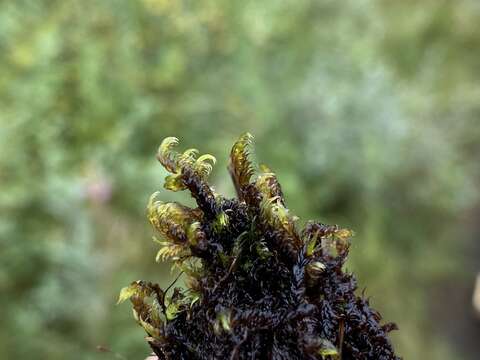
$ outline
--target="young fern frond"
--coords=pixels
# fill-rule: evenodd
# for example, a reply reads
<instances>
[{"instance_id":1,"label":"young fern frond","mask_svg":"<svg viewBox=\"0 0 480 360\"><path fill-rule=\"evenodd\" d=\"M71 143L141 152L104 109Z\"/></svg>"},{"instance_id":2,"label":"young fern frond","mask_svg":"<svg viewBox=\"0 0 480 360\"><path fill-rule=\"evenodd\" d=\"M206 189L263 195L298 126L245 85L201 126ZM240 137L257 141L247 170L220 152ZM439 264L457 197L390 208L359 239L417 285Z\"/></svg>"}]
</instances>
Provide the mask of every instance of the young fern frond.
<instances>
[{"instance_id":1,"label":"young fern frond","mask_svg":"<svg viewBox=\"0 0 480 360\"><path fill-rule=\"evenodd\" d=\"M121 303L129 299L133 305L134 316L137 321L149 335L158 340L162 339L162 331L163 325L162 314L165 310L163 306L164 293L157 284L154 284L140 280L132 283L128 286L122 289L117 303ZM151 302L147 300L151 298Z\"/></svg>"},{"instance_id":2,"label":"young fern frond","mask_svg":"<svg viewBox=\"0 0 480 360\"><path fill-rule=\"evenodd\" d=\"M199 157L196 161L194 165L194 167L202 177L202 178L207 179L213 169L213 165L214 166L216 162L216 158L213 156L209 154L204 154Z\"/></svg>"},{"instance_id":3,"label":"young fern frond","mask_svg":"<svg viewBox=\"0 0 480 360\"><path fill-rule=\"evenodd\" d=\"M165 177L165 179L164 188L168 190L176 192L177 191L181 191L186 189L187 188L182 180L182 175L180 174L176 174L172 175L169 175Z\"/></svg>"},{"instance_id":4,"label":"young fern frond","mask_svg":"<svg viewBox=\"0 0 480 360\"><path fill-rule=\"evenodd\" d=\"M273 231L275 235L274 237L275 246L279 249L281 253L293 262L297 257L298 252L302 246L302 242L297 232L295 223L298 219L296 216L292 215L286 207L282 204L281 199L277 196L271 198L264 197L260 204L260 215L262 227L268 232Z\"/></svg>"},{"instance_id":5,"label":"young fern frond","mask_svg":"<svg viewBox=\"0 0 480 360\"><path fill-rule=\"evenodd\" d=\"M177 244L168 242L163 242L161 247L156 256L156 262L164 261L170 259L175 262L180 260L191 256L191 253L188 248L184 245Z\"/></svg>"},{"instance_id":6,"label":"young fern frond","mask_svg":"<svg viewBox=\"0 0 480 360\"><path fill-rule=\"evenodd\" d=\"M275 174L268 169L270 172L265 172L260 174L257 178L255 182L255 186L263 196L264 198L269 199L275 198L284 206L284 202L283 193L280 184Z\"/></svg>"},{"instance_id":7,"label":"young fern frond","mask_svg":"<svg viewBox=\"0 0 480 360\"><path fill-rule=\"evenodd\" d=\"M199 153L199 150L195 148L191 148L186 150L185 150L182 155L182 157L186 159L190 159L195 160L197 157Z\"/></svg>"},{"instance_id":8,"label":"young fern frond","mask_svg":"<svg viewBox=\"0 0 480 360\"><path fill-rule=\"evenodd\" d=\"M198 149L189 149L181 154L175 151L174 147L178 145L178 138L170 137L164 140L160 146L157 155L159 161L171 175L166 176L164 186L168 190L174 191L189 190L192 196L196 201L200 209L206 217L212 218L218 213L218 208L217 204L220 199L207 182L208 177L210 174L216 161L215 157L209 154L200 155L197 160Z\"/></svg>"},{"instance_id":9,"label":"young fern frond","mask_svg":"<svg viewBox=\"0 0 480 360\"><path fill-rule=\"evenodd\" d=\"M232 178L235 188L240 199L243 199L243 192L246 186L250 184L250 181L255 171L255 167L251 158L253 149L253 137L249 132L245 133L236 141L231 150L229 167L228 168Z\"/></svg>"},{"instance_id":10,"label":"young fern frond","mask_svg":"<svg viewBox=\"0 0 480 360\"><path fill-rule=\"evenodd\" d=\"M157 158L167 171L173 173L177 173L179 153L173 150L179 143L179 139L175 137L168 137L164 139L159 147L157 154Z\"/></svg>"},{"instance_id":11,"label":"young fern frond","mask_svg":"<svg viewBox=\"0 0 480 360\"><path fill-rule=\"evenodd\" d=\"M179 144L178 138L173 137L169 137L164 139L158 150L157 158L167 171L173 174L167 176L164 186L167 189L173 191L178 191L187 189L188 187L184 180L184 172L188 170L196 173L202 181L206 181L211 172L216 161L215 157L209 154L204 154L197 158L199 151L194 148L188 149L181 154L173 149Z\"/></svg>"},{"instance_id":12,"label":"young fern frond","mask_svg":"<svg viewBox=\"0 0 480 360\"><path fill-rule=\"evenodd\" d=\"M149 221L160 234L173 243L185 244L188 240L189 227L200 219L199 214L192 209L175 202L166 203L156 200L157 192L151 196L147 209Z\"/></svg>"}]
</instances>

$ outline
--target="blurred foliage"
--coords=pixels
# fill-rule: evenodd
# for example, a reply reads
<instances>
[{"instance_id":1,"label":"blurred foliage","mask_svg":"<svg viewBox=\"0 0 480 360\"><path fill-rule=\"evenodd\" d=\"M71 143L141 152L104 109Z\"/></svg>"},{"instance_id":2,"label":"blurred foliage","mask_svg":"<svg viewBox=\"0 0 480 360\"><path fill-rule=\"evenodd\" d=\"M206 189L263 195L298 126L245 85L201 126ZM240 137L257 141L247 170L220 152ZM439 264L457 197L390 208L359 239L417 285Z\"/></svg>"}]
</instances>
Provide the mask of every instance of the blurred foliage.
<instances>
[{"instance_id":1,"label":"blurred foliage","mask_svg":"<svg viewBox=\"0 0 480 360\"><path fill-rule=\"evenodd\" d=\"M480 29L478 25L480 6L476 0L377 1L373 0L272 1L88 0L20 0L0 2L0 225L0 305L2 309L0 352L4 358L109 359L114 355L94 350L100 343L129 359L141 358L148 351L127 311L113 307L119 287L135 278L170 281L167 267L147 262L154 250L144 211L149 194L160 188L164 173L153 157L163 137L176 134L185 145L203 143L202 152L224 154L238 134L248 130L256 135L257 153L279 175L289 207L300 216L352 227L357 233L349 265L373 296L373 304L401 327L393 339L403 357L446 359L465 355L442 338L430 311L429 288L444 278L460 277L470 269L463 265L462 248L467 235L461 220L468 209L478 204L480 128ZM234 194L224 168L226 156L212 176L219 192ZM164 201L173 197L161 190Z\"/></svg>"}]
</instances>

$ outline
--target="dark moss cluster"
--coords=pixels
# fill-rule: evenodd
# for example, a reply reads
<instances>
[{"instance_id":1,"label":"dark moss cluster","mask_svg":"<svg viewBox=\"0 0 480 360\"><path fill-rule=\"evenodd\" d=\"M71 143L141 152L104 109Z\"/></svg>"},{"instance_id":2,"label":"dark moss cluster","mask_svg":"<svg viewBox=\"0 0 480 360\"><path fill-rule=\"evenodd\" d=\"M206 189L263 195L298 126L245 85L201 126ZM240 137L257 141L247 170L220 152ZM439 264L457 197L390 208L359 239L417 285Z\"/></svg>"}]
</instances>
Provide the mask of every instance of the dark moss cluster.
<instances>
[{"instance_id":1,"label":"dark moss cluster","mask_svg":"<svg viewBox=\"0 0 480 360\"><path fill-rule=\"evenodd\" d=\"M357 287L354 276L341 270L348 254L351 231L334 226L309 221L301 231L296 224L297 218L286 208L281 188L274 173L265 166L255 167L250 157L252 136L245 133L234 145L231 152L229 169L238 195L238 199L226 199L216 193L206 182L216 158L210 155L199 156L196 148L180 153L173 150L179 141L175 138L168 138L163 141L157 156L162 165L172 174L166 177L165 188L175 191L189 189L198 206L194 209L175 203L167 203L157 200L154 193L148 207L149 220L162 236L157 260L170 259L186 278L187 287L162 290L158 285L138 280L122 290L119 301L130 299L133 304L135 317L148 334L147 340L159 359L335 359L398 359L386 334L396 327L391 323L382 325L380 314L371 308L366 297L354 294Z\"/></svg>"}]
</instances>

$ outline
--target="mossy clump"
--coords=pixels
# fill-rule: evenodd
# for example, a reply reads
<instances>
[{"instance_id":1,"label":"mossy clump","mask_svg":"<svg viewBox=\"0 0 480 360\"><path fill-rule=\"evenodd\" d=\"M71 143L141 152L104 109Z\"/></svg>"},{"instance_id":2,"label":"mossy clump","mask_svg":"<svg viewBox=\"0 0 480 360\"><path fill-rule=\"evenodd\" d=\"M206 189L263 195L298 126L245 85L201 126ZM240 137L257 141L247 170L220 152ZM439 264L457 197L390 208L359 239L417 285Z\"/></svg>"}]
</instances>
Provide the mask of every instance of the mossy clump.
<instances>
[{"instance_id":1,"label":"mossy clump","mask_svg":"<svg viewBox=\"0 0 480 360\"><path fill-rule=\"evenodd\" d=\"M168 203L157 200L157 194L153 195L148 205L148 219L162 237L157 260L171 259L185 279L186 287L163 290L158 285L143 281L136 281L121 291L119 301L130 299L133 304L135 318L148 334L146 338L154 353L161 359L398 359L387 336L396 327L393 323L380 324L381 316L369 306L368 299L355 293L357 287L354 275L342 271L348 252L352 231L316 222L308 222L301 231L296 224L297 218L286 208L282 190L275 174L265 166L256 167L251 158L252 136L247 133L240 137L231 150L229 170L238 195L238 199L227 199L216 193L206 181L216 160L210 155L199 156L196 148L179 153L174 150L179 141L174 137L165 138L156 157L171 175L166 177L165 188L175 191L188 189L199 207L193 209L174 202Z\"/></svg>"}]
</instances>

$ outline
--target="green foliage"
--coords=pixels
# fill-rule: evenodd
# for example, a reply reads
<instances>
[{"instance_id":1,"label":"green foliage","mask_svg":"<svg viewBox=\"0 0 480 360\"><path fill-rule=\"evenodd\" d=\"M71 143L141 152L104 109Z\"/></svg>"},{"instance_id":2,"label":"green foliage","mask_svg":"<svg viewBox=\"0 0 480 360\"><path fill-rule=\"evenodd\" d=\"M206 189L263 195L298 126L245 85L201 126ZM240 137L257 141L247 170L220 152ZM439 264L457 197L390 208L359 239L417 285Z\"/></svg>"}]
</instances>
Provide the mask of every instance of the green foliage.
<instances>
[{"instance_id":1,"label":"green foliage","mask_svg":"<svg viewBox=\"0 0 480 360\"><path fill-rule=\"evenodd\" d=\"M251 159L250 148L252 144L252 135L249 133L244 133L233 145L230 156L229 170L236 190L239 197L243 199L245 188L250 182L250 180L254 173L254 168Z\"/></svg>"},{"instance_id":2,"label":"green foliage","mask_svg":"<svg viewBox=\"0 0 480 360\"><path fill-rule=\"evenodd\" d=\"M378 0L353 1L216 1L113 0L97 1L21 0L0 2L0 262L0 303L3 318L0 327L0 348L5 358L102 358L107 355L94 353L97 345L104 344L130 359L147 351L127 313L112 307L118 288L133 278L148 278L160 271L163 275L162 287L171 283L168 271L144 260L156 249L132 244L132 238L141 241L150 233L141 214L149 195L157 188L159 173L150 158L160 139L175 133L187 143L201 143L206 152L221 154L241 132L253 131L261 145L258 154L276 170L292 209L302 218L317 218L334 223L346 223L357 231L362 252L354 250L349 265L378 298L378 308L389 318L397 319L402 330L393 338L405 358L449 358L449 344L431 330L438 324L431 319L428 290L436 282L466 272L461 251L467 230L462 221L466 209L478 201L480 127L478 117L480 100L478 63L480 35L477 3L468 0L387 2ZM222 194L236 191L225 179L211 174L211 181ZM171 203L173 196L162 190L161 199ZM227 166L227 158L218 158L218 169ZM195 238L196 228L187 228L187 237ZM170 189L176 186L175 174L170 174Z\"/></svg>"}]
</instances>

